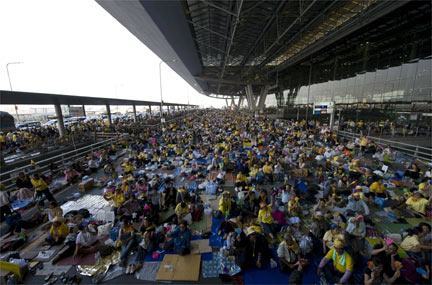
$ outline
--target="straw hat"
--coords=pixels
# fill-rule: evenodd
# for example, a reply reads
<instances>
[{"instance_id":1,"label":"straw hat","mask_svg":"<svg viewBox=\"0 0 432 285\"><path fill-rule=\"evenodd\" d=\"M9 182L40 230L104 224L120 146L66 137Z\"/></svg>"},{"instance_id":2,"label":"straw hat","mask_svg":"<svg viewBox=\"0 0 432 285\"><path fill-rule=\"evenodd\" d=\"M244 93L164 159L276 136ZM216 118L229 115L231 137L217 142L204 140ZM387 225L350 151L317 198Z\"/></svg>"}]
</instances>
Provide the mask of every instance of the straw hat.
<instances>
[{"instance_id":1,"label":"straw hat","mask_svg":"<svg viewBox=\"0 0 432 285\"><path fill-rule=\"evenodd\" d=\"M338 239L338 241L337 239L334 243L334 247L337 248L344 248L345 246L344 242L343 241Z\"/></svg>"}]
</instances>

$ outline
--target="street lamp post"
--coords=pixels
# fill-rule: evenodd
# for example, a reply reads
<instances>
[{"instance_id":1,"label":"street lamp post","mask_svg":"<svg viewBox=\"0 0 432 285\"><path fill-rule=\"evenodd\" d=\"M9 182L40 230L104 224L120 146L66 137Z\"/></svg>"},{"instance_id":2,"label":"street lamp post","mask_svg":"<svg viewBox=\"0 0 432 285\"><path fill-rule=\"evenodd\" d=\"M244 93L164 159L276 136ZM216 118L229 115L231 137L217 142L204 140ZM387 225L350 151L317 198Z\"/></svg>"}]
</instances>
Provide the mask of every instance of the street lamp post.
<instances>
[{"instance_id":1,"label":"street lamp post","mask_svg":"<svg viewBox=\"0 0 432 285\"><path fill-rule=\"evenodd\" d=\"M162 63L172 62L176 62L176 60L161 60L159 64L159 68L160 86L160 118L162 123L163 115L163 102L162 85L162 76L161 67Z\"/></svg>"},{"instance_id":2,"label":"street lamp post","mask_svg":"<svg viewBox=\"0 0 432 285\"><path fill-rule=\"evenodd\" d=\"M10 90L13 91L13 90L10 77L9 70L8 68L10 64L21 64L24 62L9 62L11 63L7 63L6 66L7 73L10 87ZM20 122L16 104L14 105L17 118L17 121Z\"/></svg>"}]
</instances>

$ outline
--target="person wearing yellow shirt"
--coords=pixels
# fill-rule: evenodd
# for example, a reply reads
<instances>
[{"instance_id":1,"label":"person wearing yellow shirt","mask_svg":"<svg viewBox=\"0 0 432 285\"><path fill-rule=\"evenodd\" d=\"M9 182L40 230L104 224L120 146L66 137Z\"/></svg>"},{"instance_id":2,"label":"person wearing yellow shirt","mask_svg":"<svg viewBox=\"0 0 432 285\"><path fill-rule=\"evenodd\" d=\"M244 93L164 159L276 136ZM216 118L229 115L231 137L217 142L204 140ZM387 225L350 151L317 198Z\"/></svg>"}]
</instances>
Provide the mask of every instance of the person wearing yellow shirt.
<instances>
[{"instance_id":1,"label":"person wearing yellow shirt","mask_svg":"<svg viewBox=\"0 0 432 285\"><path fill-rule=\"evenodd\" d=\"M43 207L44 205L44 201L42 200L42 196L45 195L45 198L49 200L48 201L52 202L52 201L56 202L56 200L51 193L49 189L47 184L42 177L38 176L40 175L36 173L32 176L31 182L36 192L36 199L40 197L39 206Z\"/></svg>"},{"instance_id":2,"label":"person wearing yellow shirt","mask_svg":"<svg viewBox=\"0 0 432 285\"><path fill-rule=\"evenodd\" d=\"M190 212L190 210L188 205L185 201L181 201L183 202L178 203L175 209L175 213L177 217L177 224L180 224L184 219Z\"/></svg>"},{"instance_id":3,"label":"person wearing yellow shirt","mask_svg":"<svg viewBox=\"0 0 432 285\"><path fill-rule=\"evenodd\" d=\"M274 183L274 179L273 166L268 162L267 161L263 167L263 172L265 176L272 184Z\"/></svg>"},{"instance_id":4,"label":"person wearing yellow shirt","mask_svg":"<svg viewBox=\"0 0 432 285\"><path fill-rule=\"evenodd\" d=\"M416 213L424 215L426 206L429 204L428 200L422 197L422 195L420 191L415 191L413 197L408 198L406 202L405 203L408 207L410 209L414 210Z\"/></svg>"},{"instance_id":5,"label":"person wearing yellow shirt","mask_svg":"<svg viewBox=\"0 0 432 285\"><path fill-rule=\"evenodd\" d=\"M220 199L219 204L219 208L215 216L218 219L223 217L224 216L229 216L231 211L231 194L227 191L225 191L222 193L222 197Z\"/></svg>"},{"instance_id":6,"label":"person wearing yellow shirt","mask_svg":"<svg viewBox=\"0 0 432 285\"><path fill-rule=\"evenodd\" d=\"M384 184L383 183L383 179L380 178L378 181L372 183L369 188L370 188L370 192L374 193L377 197L382 198L389 198L388 195L388 193Z\"/></svg>"},{"instance_id":7,"label":"person wearing yellow shirt","mask_svg":"<svg viewBox=\"0 0 432 285\"><path fill-rule=\"evenodd\" d=\"M45 240L50 246L52 246L62 244L66 237L69 233L69 229L67 225L64 223L63 218L56 216L52 221L52 225L49 231L49 234Z\"/></svg>"},{"instance_id":8,"label":"person wearing yellow shirt","mask_svg":"<svg viewBox=\"0 0 432 285\"><path fill-rule=\"evenodd\" d=\"M113 211L116 216L117 216L117 213L120 208L125 201L125 198L121 190L121 188L117 187L113 195L109 196L106 194L105 193L103 197L108 201L110 201L111 200L113 204Z\"/></svg>"},{"instance_id":9,"label":"person wearing yellow shirt","mask_svg":"<svg viewBox=\"0 0 432 285\"><path fill-rule=\"evenodd\" d=\"M236 178L235 188L236 187L245 187L247 184L247 177L241 172L239 172Z\"/></svg>"},{"instance_id":10,"label":"person wearing yellow shirt","mask_svg":"<svg viewBox=\"0 0 432 285\"><path fill-rule=\"evenodd\" d=\"M275 240L276 226L274 222L274 220L271 213L273 204L273 198L270 205L264 204L266 203L261 203L260 208L261 208L258 213L258 217L257 219L261 226L264 232L269 235L272 240Z\"/></svg>"},{"instance_id":11,"label":"person wearing yellow shirt","mask_svg":"<svg viewBox=\"0 0 432 285\"><path fill-rule=\"evenodd\" d=\"M337 239L341 240L341 236L342 238L344 236L340 234L340 228L337 224L333 224L330 226L330 230L327 231L324 235L322 243L323 243L323 254L326 254L328 250L330 250L334 248L334 243Z\"/></svg>"},{"instance_id":12,"label":"person wearing yellow shirt","mask_svg":"<svg viewBox=\"0 0 432 285\"><path fill-rule=\"evenodd\" d=\"M124 167L124 173L126 176L130 174L132 174L133 176L134 167L132 162L130 160Z\"/></svg>"},{"instance_id":13,"label":"person wearing yellow shirt","mask_svg":"<svg viewBox=\"0 0 432 285\"><path fill-rule=\"evenodd\" d=\"M322 259L320 263L317 271L318 275L324 277L328 283L335 284L333 283L341 284L348 283L351 276L353 272L354 263L352 258L348 252L344 250L345 245L343 241L337 239L334 243L334 248L329 251ZM329 263L330 260L333 263Z\"/></svg>"}]
</instances>

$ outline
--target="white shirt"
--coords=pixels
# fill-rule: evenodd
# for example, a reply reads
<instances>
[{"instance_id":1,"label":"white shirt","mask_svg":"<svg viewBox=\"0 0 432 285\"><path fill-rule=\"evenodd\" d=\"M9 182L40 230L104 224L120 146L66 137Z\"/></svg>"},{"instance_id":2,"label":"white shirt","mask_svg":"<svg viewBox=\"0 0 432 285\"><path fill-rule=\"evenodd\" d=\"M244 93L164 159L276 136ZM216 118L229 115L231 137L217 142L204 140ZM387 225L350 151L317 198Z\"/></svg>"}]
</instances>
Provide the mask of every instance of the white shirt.
<instances>
[{"instance_id":1,"label":"white shirt","mask_svg":"<svg viewBox=\"0 0 432 285\"><path fill-rule=\"evenodd\" d=\"M285 242L281 242L277 250L277 254L279 258L285 258L288 263L293 263L296 259L296 254L293 250L289 250Z\"/></svg>"},{"instance_id":2,"label":"white shirt","mask_svg":"<svg viewBox=\"0 0 432 285\"><path fill-rule=\"evenodd\" d=\"M83 232L81 231L78 235L76 240L76 244L79 244L86 247L90 246L96 242L97 240L97 234L92 234L88 232Z\"/></svg>"}]
</instances>

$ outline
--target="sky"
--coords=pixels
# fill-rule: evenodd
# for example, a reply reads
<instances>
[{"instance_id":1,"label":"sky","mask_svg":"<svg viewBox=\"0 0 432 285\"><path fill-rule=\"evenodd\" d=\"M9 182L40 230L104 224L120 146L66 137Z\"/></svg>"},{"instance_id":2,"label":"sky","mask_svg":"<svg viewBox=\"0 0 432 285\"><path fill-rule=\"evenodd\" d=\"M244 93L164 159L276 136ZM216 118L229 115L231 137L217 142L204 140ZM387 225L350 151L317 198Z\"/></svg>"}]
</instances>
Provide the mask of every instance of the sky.
<instances>
[{"instance_id":1,"label":"sky","mask_svg":"<svg viewBox=\"0 0 432 285\"><path fill-rule=\"evenodd\" d=\"M160 101L159 74L159 66L160 59L107 12L93 0L0 0L0 90L10 90L6 67L9 62L23 62L9 65L9 72L13 91L38 92L71 95ZM226 100L215 99L199 94L167 65L162 64L163 102L187 103L205 106L223 107ZM13 108L8 105L0 105L0 110L12 112ZM24 110L30 106L19 106L19 110Z\"/></svg>"}]
</instances>

